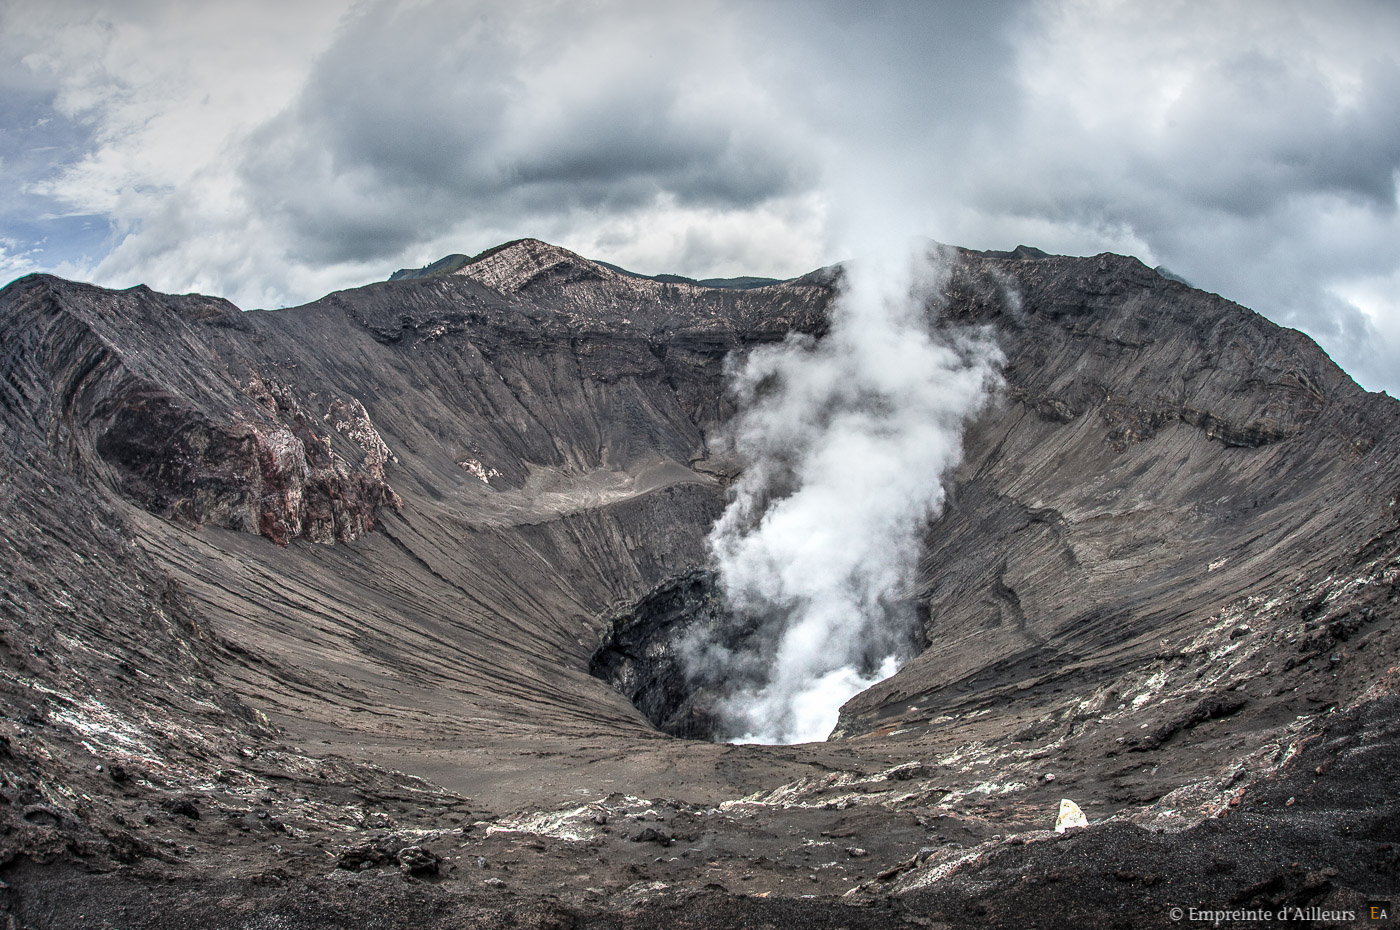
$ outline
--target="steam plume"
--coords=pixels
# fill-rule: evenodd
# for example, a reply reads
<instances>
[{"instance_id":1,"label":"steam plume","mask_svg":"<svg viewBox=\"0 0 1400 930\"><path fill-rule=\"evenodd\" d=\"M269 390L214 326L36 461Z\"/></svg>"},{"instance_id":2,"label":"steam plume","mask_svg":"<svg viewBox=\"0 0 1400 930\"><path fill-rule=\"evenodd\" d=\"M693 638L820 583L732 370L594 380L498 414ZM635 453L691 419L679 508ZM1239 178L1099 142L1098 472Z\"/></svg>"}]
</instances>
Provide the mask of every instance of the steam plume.
<instances>
[{"instance_id":1,"label":"steam plume","mask_svg":"<svg viewBox=\"0 0 1400 930\"><path fill-rule=\"evenodd\" d=\"M696 637L682 647L692 674L722 684L721 731L737 741L788 743L824 739L836 723L840 706L856 693L889 676L909 657L911 612L898 601L917 561L920 528L941 511L945 497L943 478L960 460L962 424L988 402L1001 354L985 331L933 334L928 312L943 266L926 241L921 247L848 264L825 338L793 336L780 345L757 349L730 373L741 411L729 437L746 466L708 540L730 611L758 627L741 651Z\"/></svg>"}]
</instances>

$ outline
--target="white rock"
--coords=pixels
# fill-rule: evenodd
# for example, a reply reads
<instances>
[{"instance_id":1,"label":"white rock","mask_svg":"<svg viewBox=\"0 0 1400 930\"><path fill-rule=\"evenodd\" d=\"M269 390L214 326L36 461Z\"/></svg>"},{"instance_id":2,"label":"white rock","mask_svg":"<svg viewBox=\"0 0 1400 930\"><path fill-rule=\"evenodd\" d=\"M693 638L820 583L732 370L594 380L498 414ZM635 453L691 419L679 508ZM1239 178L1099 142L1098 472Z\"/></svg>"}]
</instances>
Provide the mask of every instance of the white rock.
<instances>
[{"instance_id":1,"label":"white rock","mask_svg":"<svg viewBox=\"0 0 1400 930\"><path fill-rule=\"evenodd\" d=\"M1071 828L1084 827L1088 825L1087 817L1074 801L1062 798L1055 824L1055 832L1062 833Z\"/></svg>"}]
</instances>

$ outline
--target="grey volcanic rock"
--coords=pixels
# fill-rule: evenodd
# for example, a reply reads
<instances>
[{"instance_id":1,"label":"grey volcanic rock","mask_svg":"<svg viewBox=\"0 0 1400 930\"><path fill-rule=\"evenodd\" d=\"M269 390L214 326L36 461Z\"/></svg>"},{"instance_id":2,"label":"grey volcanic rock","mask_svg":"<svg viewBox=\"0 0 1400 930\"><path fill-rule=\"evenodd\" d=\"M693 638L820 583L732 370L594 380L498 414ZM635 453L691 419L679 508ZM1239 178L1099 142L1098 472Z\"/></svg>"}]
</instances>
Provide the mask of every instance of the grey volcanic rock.
<instances>
[{"instance_id":1,"label":"grey volcanic rock","mask_svg":"<svg viewBox=\"0 0 1400 930\"><path fill-rule=\"evenodd\" d=\"M292 398L276 378L226 364L201 336L209 330L247 331L243 316L229 303L201 297L166 297L140 287L119 294L43 277L29 277L7 287L0 322L7 334L3 358L5 403L18 428L42 432L49 447L75 473L94 476L161 515L197 525L210 524L265 535L282 545L299 535L320 542L349 541L368 532L379 507L398 503L382 472L388 455L357 399L334 399L319 419ZM138 349L122 351L135 331L149 334Z\"/></svg>"},{"instance_id":2,"label":"grey volcanic rock","mask_svg":"<svg viewBox=\"0 0 1400 930\"><path fill-rule=\"evenodd\" d=\"M712 704L720 695L691 679L680 651L685 635L699 630L728 649L743 649L755 628L731 617L716 586L714 572L698 570L661 584L625 611L610 619L604 637L589 661L589 673L613 685L659 730L679 737L705 739L714 738L720 722Z\"/></svg>"},{"instance_id":3,"label":"grey volcanic rock","mask_svg":"<svg viewBox=\"0 0 1400 930\"><path fill-rule=\"evenodd\" d=\"M1308 340L1235 305L1161 277L1134 260L1106 255L1091 259L1023 258L1005 262L963 252L949 283L951 317L968 322L995 321L1007 361L1008 404L969 430L952 506L927 536L919 587L928 599L933 646L898 676L848 705L842 730L872 729L897 701L921 694L930 716L1028 700L1047 686L1095 689L1198 638L1227 605L1273 594L1298 578L1322 579L1395 523L1397 405L1359 389Z\"/></svg>"},{"instance_id":4,"label":"grey volcanic rock","mask_svg":"<svg viewBox=\"0 0 1400 930\"><path fill-rule=\"evenodd\" d=\"M1307 338L1124 258L950 250L939 326L990 326L1006 355L1006 396L969 428L946 514L928 527L914 587L929 646L895 676L848 702L831 742L795 747L732 746L665 736L610 681L694 722L705 712L637 622L705 617L705 537L737 468L712 442L733 412L723 384L727 356L799 332L821 335L840 269L746 289L632 275L531 239L284 311L241 313L223 301L24 277L0 292L0 638L0 870L15 920L32 927L91 927L115 913L140 926L458 926L512 919L526 926L963 924L1167 925L1168 906L1240 901L1344 907L1397 892L1393 710L1400 530L1400 414L1393 400L1361 391ZM1048 832L1060 797L1077 800L1094 825L1058 841ZM599 660L606 633L624 647Z\"/></svg>"}]
</instances>

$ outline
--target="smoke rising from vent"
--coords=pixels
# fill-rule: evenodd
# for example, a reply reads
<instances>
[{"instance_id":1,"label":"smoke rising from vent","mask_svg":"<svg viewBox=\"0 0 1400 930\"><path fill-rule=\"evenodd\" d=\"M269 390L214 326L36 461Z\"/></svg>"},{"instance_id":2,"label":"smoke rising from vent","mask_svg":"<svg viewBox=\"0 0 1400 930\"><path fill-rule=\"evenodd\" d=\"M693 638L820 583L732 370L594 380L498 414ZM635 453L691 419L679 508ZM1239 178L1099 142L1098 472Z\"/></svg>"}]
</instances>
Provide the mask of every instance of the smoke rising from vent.
<instances>
[{"instance_id":1,"label":"smoke rising from vent","mask_svg":"<svg viewBox=\"0 0 1400 930\"><path fill-rule=\"evenodd\" d=\"M790 743L824 739L836 724L840 705L860 691L891 675L909 658L915 616L904 596L917 561L920 529L945 503L944 476L960 461L962 425L987 403L997 382L1000 354L987 331L934 331L928 310L940 290L944 262L927 241L847 264L831 314L831 330L821 339L792 335L783 344L756 349L730 373L740 411L728 438L745 467L708 539L724 596L733 615L756 628L740 651L696 635L681 646L691 677L720 684L720 734L739 742Z\"/></svg>"}]
</instances>

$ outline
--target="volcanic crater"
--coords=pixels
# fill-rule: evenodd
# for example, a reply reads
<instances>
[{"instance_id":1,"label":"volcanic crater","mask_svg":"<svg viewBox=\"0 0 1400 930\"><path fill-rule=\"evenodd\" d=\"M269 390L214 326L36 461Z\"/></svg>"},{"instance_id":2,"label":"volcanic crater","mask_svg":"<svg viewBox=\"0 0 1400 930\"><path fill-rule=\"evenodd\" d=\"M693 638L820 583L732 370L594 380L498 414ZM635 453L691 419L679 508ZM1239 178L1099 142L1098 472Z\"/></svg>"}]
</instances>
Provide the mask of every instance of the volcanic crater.
<instances>
[{"instance_id":1,"label":"volcanic crater","mask_svg":"<svg viewBox=\"0 0 1400 930\"><path fill-rule=\"evenodd\" d=\"M677 630L710 627L741 648L754 623L724 612L705 543L742 464L715 442L735 415L725 360L800 332L821 339L844 272L831 267L788 281L700 282L632 274L533 239L282 310L246 313L218 298L102 288L31 275L0 291L0 908L24 927L565 927L740 926L1169 926L1172 906L1360 907L1400 892L1400 767L1395 624L1400 605L1400 406L1357 386L1308 338L1124 257L930 248L947 273L927 302L930 327L989 327L1004 355L1004 391L967 428L943 513L925 527L907 601L919 635L900 673L847 701L830 740L784 747L716 743L715 684L695 683L676 662ZM1058 835L1051 828L1062 797L1084 809L1091 825Z\"/></svg>"}]
</instances>

